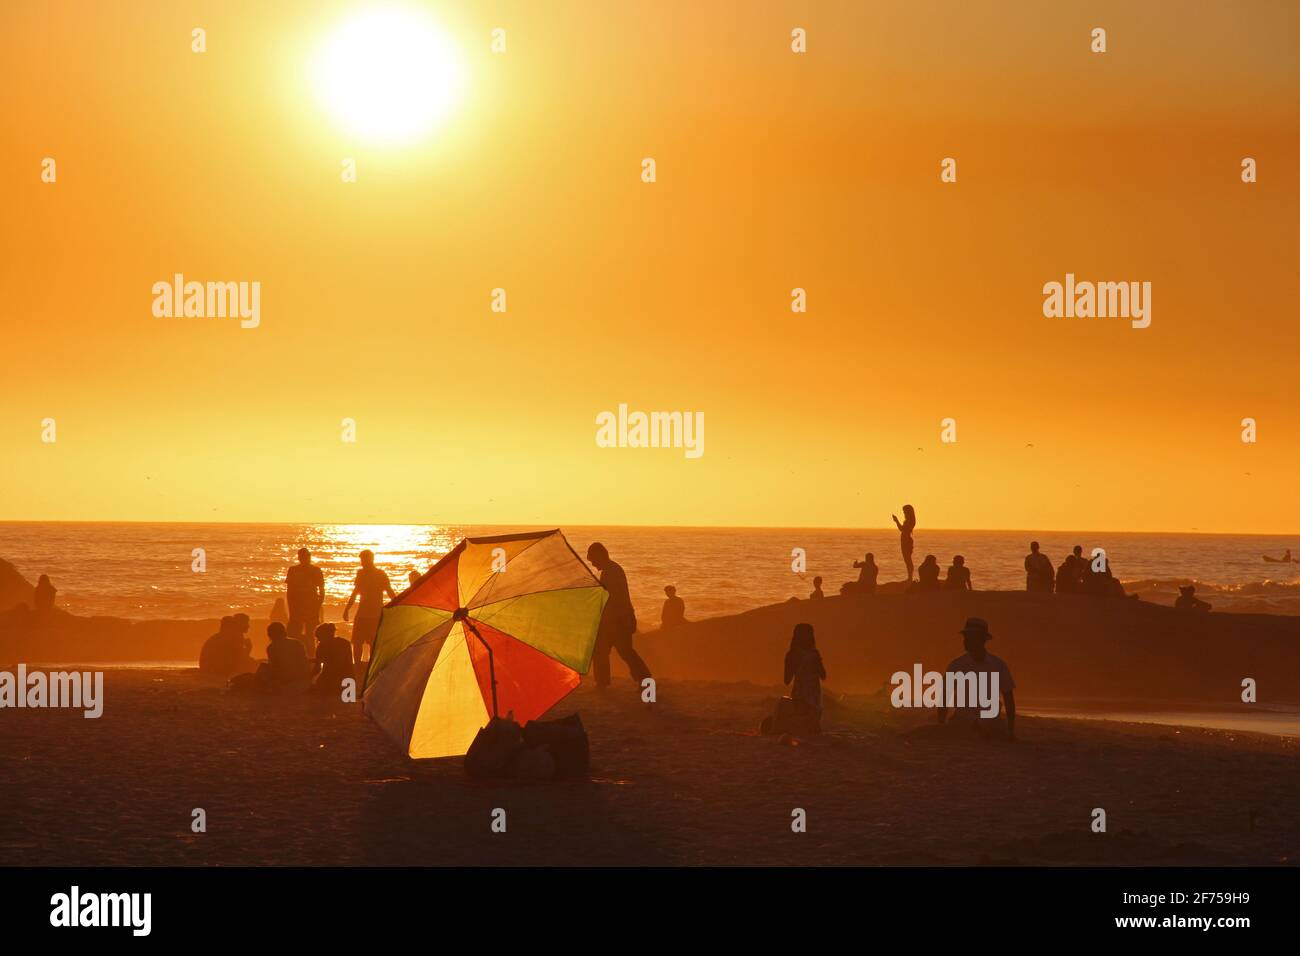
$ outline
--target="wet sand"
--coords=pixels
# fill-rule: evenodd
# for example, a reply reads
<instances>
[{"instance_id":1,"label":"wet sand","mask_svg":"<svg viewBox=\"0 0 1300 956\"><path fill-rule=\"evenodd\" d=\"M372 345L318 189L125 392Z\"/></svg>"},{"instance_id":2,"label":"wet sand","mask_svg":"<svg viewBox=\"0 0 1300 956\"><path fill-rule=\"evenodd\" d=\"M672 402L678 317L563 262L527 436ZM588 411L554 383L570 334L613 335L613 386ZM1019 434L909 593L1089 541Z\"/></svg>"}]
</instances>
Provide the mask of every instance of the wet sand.
<instances>
[{"instance_id":1,"label":"wet sand","mask_svg":"<svg viewBox=\"0 0 1300 956\"><path fill-rule=\"evenodd\" d=\"M828 734L785 744L754 732L778 690L746 683L662 680L656 710L641 705L624 679L603 695L584 685L554 712L581 711L592 739L591 779L533 784L471 782L457 759L418 763L404 758L354 704L239 698L201 683L196 671L107 671L104 717L87 721L76 711L0 710L0 773L7 805L0 819L0 858L7 864L327 865L1028 864L1278 864L1300 855L1300 741L1289 737L1031 717L1019 720L1017 742L954 740L928 723L933 715L885 710L880 697L828 697ZM1109 832L1095 835L1089 827L1093 807L1106 808ZM490 833L490 813L498 806L507 810L507 833ZM207 833L190 832L191 809L207 811ZM808 832L790 832L793 808L807 810Z\"/></svg>"}]
</instances>

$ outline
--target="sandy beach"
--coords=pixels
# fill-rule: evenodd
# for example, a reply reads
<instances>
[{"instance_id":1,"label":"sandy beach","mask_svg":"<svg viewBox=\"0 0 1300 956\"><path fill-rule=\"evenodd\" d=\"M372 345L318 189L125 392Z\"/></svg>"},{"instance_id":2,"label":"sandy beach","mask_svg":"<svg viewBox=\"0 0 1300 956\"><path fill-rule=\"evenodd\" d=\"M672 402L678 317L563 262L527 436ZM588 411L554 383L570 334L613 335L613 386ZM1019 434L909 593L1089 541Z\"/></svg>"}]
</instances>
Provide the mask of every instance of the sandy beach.
<instances>
[{"instance_id":1,"label":"sandy beach","mask_svg":"<svg viewBox=\"0 0 1300 956\"><path fill-rule=\"evenodd\" d=\"M554 712L580 711L592 737L591 779L550 784L482 783L466 778L459 759L415 763L402 756L355 705L303 700L237 698L202 683L194 670L109 670L104 717L89 721L72 711L10 711L0 721L0 774L6 782L7 811L0 819L0 853L9 865L329 865L662 865L1281 864L1296 859L1300 834L1295 812L1300 773L1296 738L1027 717L1019 720L1018 741L978 744L945 736L922 715L885 711L876 700L828 694L828 732L819 738L786 743L754 732L778 689L745 683L663 680L656 712L641 706L626 679L601 694L584 685ZM507 810L507 833L491 834L488 816L497 806ZM1108 833L1089 831L1092 808L1107 809ZM792 809L807 810L808 832L791 833ZM207 833L190 832L191 810L207 811Z\"/></svg>"}]
</instances>

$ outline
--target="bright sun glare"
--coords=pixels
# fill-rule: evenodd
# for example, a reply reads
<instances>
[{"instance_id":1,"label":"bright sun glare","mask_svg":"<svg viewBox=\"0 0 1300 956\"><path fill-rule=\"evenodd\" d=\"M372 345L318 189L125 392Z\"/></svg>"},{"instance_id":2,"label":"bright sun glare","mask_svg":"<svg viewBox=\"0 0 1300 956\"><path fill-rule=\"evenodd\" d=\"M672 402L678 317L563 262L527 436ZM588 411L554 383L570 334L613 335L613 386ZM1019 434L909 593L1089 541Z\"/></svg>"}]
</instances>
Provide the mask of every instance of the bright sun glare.
<instances>
[{"instance_id":1,"label":"bright sun glare","mask_svg":"<svg viewBox=\"0 0 1300 956\"><path fill-rule=\"evenodd\" d=\"M451 114L461 98L462 67L453 44L432 19L420 11L399 7L364 10L341 23L319 49L314 65L315 87L326 110L351 134L364 139L388 143L404 142L423 137Z\"/></svg>"}]
</instances>

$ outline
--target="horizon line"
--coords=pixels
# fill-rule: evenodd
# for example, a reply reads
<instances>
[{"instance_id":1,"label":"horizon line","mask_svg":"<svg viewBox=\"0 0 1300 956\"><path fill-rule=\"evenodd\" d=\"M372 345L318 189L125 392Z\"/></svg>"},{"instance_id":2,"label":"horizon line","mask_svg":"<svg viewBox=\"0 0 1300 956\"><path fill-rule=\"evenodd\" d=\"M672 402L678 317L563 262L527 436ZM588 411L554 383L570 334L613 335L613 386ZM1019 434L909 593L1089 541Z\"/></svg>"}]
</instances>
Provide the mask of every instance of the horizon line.
<instances>
[{"instance_id":1,"label":"horizon line","mask_svg":"<svg viewBox=\"0 0 1300 956\"><path fill-rule=\"evenodd\" d=\"M397 527L421 526L450 527L523 528L527 529L556 528L563 530L563 524L553 522L395 521L307 521L147 519L20 519L0 518L0 525L15 524L96 524L185 525L263 525L267 526L358 525ZM1067 534L1104 535L1191 535L1229 537L1300 537L1300 531L1232 532L1193 530L1180 531L1061 528L1048 528L932 527L926 531L953 533L1021 533L1029 535ZM822 531L861 532L894 531L886 526L750 525L599 523L573 522L570 527L721 531Z\"/></svg>"}]
</instances>

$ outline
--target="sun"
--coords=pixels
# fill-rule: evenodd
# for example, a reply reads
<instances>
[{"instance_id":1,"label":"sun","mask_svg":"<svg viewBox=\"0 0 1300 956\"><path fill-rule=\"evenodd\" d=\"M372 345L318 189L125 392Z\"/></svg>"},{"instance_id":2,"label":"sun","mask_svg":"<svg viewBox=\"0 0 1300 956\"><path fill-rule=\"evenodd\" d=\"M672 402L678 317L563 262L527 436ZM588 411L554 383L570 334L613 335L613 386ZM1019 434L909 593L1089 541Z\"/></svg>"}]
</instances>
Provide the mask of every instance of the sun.
<instances>
[{"instance_id":1,"label":"sun","mask_svg":"<svg viewBox=\"0 0 1300 956\"><path fill-rule=\"evenodd\" d=\"M341 23L319 48L313 63L314 85L324 109L350 134L369 141L391 144L421 139L447 119L460 103L463 81L462 65L455 46L432 18L419 11L400 6L364 10Z\"/></svg>"}]
</instances>

